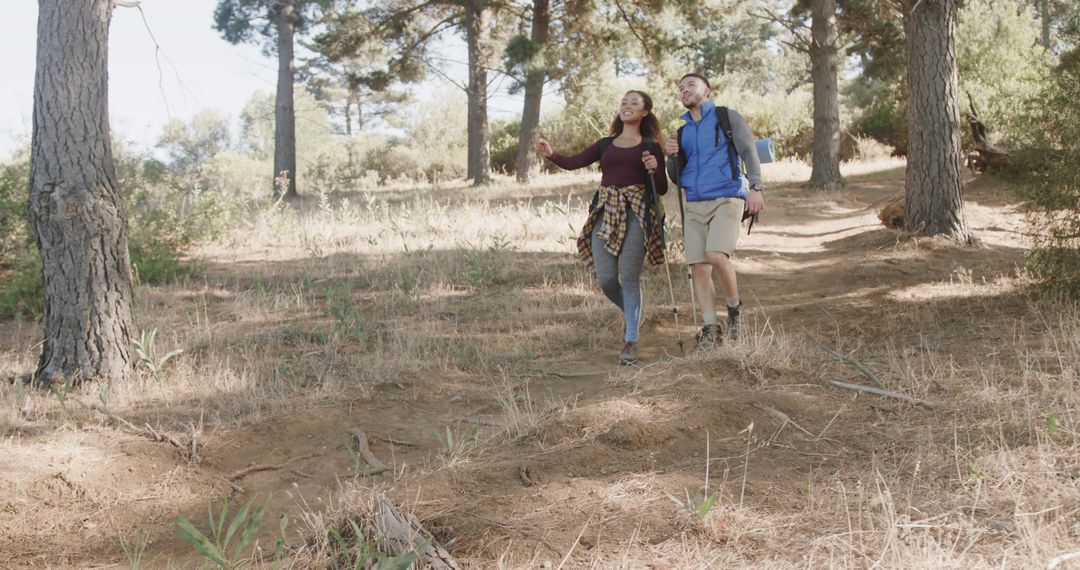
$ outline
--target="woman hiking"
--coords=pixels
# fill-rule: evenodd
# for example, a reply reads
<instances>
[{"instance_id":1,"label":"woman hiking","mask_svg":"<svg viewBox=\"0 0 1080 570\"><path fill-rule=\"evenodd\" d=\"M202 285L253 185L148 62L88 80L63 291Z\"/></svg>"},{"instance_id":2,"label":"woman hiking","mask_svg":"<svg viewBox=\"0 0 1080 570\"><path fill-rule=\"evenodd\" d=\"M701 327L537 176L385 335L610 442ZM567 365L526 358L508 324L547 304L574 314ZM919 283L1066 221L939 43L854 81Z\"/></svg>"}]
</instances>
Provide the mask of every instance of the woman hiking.
<instances>
[{"instance_id":1,"label":"woman hiking","mask_svg":"<svg viewBox=\"0 0 1080 570\"><path fill-rule=\"evenodd\" d=\"M610 128L610 134L572 157L554 152L548 140L538 139L537 152L565 170L578 169L599 161L602 174L599 191L594 195L587 220L577 240L578 251L587 263L594 265L597 278L606 297L623 311L625 322L624 345L619 355L619 361L627 365L636 362L642 301L640 275L644 260L654 265L664 263L663 220L656 206L658 199L647 186L647 178L652 177L652 186L660 196L666 193L668 185L664 170L663 154L657 141L663 140L658 121L652 113L653 102L645 92L633 90L625 94Z\"/></svg>"}]
</instances>

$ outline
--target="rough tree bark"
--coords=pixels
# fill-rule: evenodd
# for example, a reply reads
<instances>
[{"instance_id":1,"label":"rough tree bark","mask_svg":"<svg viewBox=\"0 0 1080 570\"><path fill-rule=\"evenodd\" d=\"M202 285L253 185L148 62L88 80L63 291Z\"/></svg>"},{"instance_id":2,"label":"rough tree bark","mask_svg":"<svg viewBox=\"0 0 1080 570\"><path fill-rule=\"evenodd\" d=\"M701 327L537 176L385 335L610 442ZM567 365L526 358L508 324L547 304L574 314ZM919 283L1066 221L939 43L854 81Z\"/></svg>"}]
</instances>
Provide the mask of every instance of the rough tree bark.
<instances>
[{"instance_id":1,"label":"rough tree bark","mask_svg":"<svg viewBox=\"0 0 1080 570\"><path fill-rule=\"evenodd\" d=\"M296 184L297 175L296 162L296 146L294 96L294 76L295 72L294 53L294 40L296 8L294 0L283 0L274 5L273 16L277 30L278 77L275 104L275 127L274 178L277 179L285 173L289 181L285 193L285 198L293 198L297 197ZM275 180L274 193L276 197L281 190Z\"/></svg>"},{"instance_id":2,"label":"rough tree bark","mask_svg":"<svg viewBox=\"0 0 1080 570\"><path fill-rule=\"evenodd\" d=\"M550 25L550 0L533 0L531 39L533 45L539 47L539 51L526 65L526 81L522 116L516 160L516 179L522 183L528 183L535 163L535 154L533 150L537 136L544 82L546 78L543 49L547 44Z\"/></svg>"},{"instance_id":3,"label":"rough tree bark","mask_svg":"<svg viewBox=\"0 0 1080 570\"><path fill-rule=\"evenodd\" d=\"M958 91L958 76L955 43L958 0L905 0L904 21L907 50L908 116L909 139L906 175L906 197L905 230L930 235L943 235L966 242L970 239L963 203L962 155Z\"/></svg>"},{"instance_id":4,"label":"rough tree bark","mask_svg":"<svg viewBox=\"0 0 1080 570\"><path fill-rule=\"evenodd\" d=\"M838 55L837 51L838 33L836 19L837 5L836 0L814 0L811 7L812 12L811 41L809 48L813 88L814 112L814 138L811 179L809 183L812 188L834 189L845 185L839 167L839 135L840 125L837 70L838 66Z\"/></svg>"},{"instance_id":5,"label":"rough tree bark","mask_svg":"<svg viewBox=\"0 0 1080 570\"><path fill-rule=\"evenodd\" d=\"M39 6L28 217L41 256L44 293L44 340L35 380L40 383L102 379L120 380L133 370L130 263L124 205L118 191L109 130L107 52L112 0L39 0Z\"/></svg>"},{"instance_id":6,"label":"rough tree bark","mask_svg":"<svg viewBox=\"0 0 1080 570\"><path fill-rule=\"evenodd\" d=\"M469 77L467 94L468 116L468 144L467 177L473 180L474 186L490 183L490 135L487 114L487 68L490 56L490 9L486 0L465 0L465 24Z\"/></svg>"},{"instance_id":7,"label":"rough tree bark","mask_svg":"<svg viewBox=\"0 0 1080 570\"><path fill-rule=\"evenodd\" d=\"M1041 24L1040 29L1040 45L1045 49L1051 49L1051 21L1050 0L1038 0L1038 4Z\"/></svg>"}]
</instances>

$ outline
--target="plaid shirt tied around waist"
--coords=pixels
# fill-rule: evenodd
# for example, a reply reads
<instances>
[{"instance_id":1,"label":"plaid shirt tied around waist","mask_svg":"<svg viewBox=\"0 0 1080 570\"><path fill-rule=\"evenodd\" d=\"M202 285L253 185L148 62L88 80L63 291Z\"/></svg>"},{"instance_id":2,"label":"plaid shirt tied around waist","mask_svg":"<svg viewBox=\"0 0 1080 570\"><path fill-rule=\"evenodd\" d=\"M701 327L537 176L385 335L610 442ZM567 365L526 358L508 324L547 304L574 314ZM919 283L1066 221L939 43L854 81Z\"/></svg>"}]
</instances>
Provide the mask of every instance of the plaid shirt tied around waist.
<instances>
[{"instance_id":1,"label":"plaid shirt tied around waist","mask_svg":"<svg viewBox=\"0 0 1080 570\"><path fill-rule=\"evenodd\" d=\"M592 231L597 219L603 215L598 237L605 242L605 250L616 257L620 254L627 231L627 208L634 213L642 225L646 252L646 260L651 266L665 263L662 222L658 222L659 217L643 184L624 187L601 187L593 201L590 213L577 239L578 252L588 266L594 263L591 245Z\"/></svg>"}]
</instances>

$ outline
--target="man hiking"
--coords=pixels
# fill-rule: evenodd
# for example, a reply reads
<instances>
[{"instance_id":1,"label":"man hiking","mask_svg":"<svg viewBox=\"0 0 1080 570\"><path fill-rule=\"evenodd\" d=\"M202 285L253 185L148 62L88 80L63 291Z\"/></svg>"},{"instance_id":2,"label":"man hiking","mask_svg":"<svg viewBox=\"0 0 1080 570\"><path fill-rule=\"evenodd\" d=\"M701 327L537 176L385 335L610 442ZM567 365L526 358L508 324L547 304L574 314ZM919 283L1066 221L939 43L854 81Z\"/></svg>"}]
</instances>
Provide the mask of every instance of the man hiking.
<instances>
[{"instance_id":1,"label":"man hiking","mask_svg":"<svg viewBox=\"0 0 1080 570\"><path fill-rule=\"evenodd\" d=\"M710 100L711 86L704 76L690 72L680 79L679 88L681 102L688 110L682 117L686 123L665 144L664 152L675 159L668 162L668 174L685 192L687 200L684 217L685 259L691 268L693 293L699 299L704 326L698 334L698 347L707 347L719 342L722 337L717 317L713 272L715 272L727 306L729 337L735 339L739 335L741 304L737 283L736 270L731 258L735 251L744 213L753 216L764 209L759 160L753 135L743 117L734 110L718 107ZM746 163L746 175L741 171L740 160Z\"/></svg>"}]
</instances>

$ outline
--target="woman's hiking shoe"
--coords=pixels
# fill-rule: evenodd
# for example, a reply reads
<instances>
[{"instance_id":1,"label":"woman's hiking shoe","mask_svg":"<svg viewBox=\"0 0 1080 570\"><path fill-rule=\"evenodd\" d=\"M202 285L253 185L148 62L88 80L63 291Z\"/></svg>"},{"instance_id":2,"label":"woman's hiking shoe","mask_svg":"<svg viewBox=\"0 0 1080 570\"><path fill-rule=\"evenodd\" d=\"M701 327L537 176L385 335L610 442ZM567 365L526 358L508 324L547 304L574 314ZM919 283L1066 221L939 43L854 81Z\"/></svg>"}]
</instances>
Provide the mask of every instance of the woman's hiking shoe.
<instances>
[{"instance_id":1,"label":"woman's hiking shoe","mask_svg":"<svg viewBox=\"0 0 1080 570\"><path fill-rule=\"evenodd\" d=\"M717 324L707 324L696 334L697 342L694 349L704 349L713 347L721 342L721 327Z\"/></svg>"},{"instance_id":2,"label":"woman's hiking shoe","mask_svg":"<svg viewBox=\"0 0 1080 570\"><path fill-rule=\"evenodd\" d=\"M624 364L632 364L636 362L638 353L637 343L632 341L627 341L619 355L620 362Z\"/></svg>"},{"instance_id":3,"label":"woman's hiking shoe","mask_svg":"<svg viewBox=\"0 0 1080 570\"><path fill-rule=\"evenodd\" d=\"M738 306L733 307L729 306L727 307L729 323L729 338L734 341L739 338L741 327L741 311L742 303L740 302Z\"/></svg>"}]
</instances>

